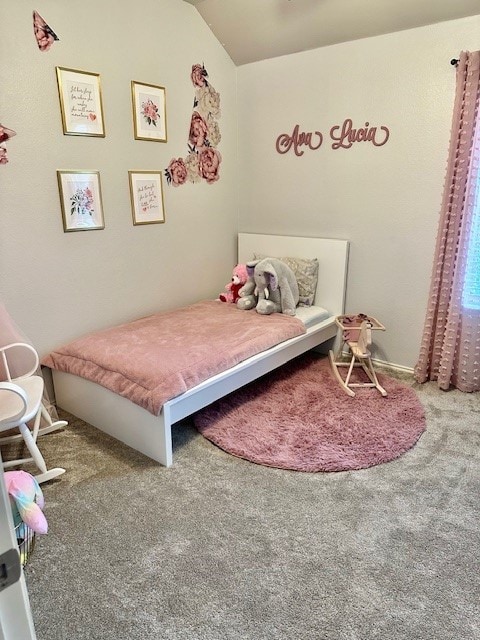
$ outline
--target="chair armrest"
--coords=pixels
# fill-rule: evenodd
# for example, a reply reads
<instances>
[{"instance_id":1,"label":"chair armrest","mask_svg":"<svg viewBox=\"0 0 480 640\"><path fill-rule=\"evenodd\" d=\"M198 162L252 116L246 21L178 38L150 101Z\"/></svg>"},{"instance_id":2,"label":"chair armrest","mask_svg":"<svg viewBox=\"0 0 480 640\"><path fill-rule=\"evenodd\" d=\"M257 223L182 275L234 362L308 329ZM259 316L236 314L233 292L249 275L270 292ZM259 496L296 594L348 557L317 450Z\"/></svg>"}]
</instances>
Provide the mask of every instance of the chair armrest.
<instances>
[{"instance_id":1,"label":"chair armrest","mask_svg":"<svg viewBox=\"0 0 480 640\"><path fill-rule=\"evenodd\" d=\"M27 406L27 396L23 388L11 382L0 382L0 428L7 425L14 426L17 421L20 420L25 413ZM8 407L9 403L1 402L2 391L8 394L14 394L19 397L22 402L22 409L16 413L8 413Z\"/></svg>"},{"instance_id":2,"label":"chair armrest","mask_svg":"<svg viewBox=\"0 0 480 640\"><path fill-rule=\"evenodd\" d=\"M37 351L30 344L22 342L16 342L0 347L0 356L7 375L8 380L19 378L28 377L34 374L37 370L39 366L39 359ZM18 349L21 349L29 354L29 358L26 362L30 362L33 358L33 365L29 370L23 361L22 363L26 369L20 373L16 371L15 375L11 375L11 364L9 360L14 358L13 353L16 349L18 354ZM7 355L7 354L12 349L12 354Z\"/></svg>"}]
</instances>

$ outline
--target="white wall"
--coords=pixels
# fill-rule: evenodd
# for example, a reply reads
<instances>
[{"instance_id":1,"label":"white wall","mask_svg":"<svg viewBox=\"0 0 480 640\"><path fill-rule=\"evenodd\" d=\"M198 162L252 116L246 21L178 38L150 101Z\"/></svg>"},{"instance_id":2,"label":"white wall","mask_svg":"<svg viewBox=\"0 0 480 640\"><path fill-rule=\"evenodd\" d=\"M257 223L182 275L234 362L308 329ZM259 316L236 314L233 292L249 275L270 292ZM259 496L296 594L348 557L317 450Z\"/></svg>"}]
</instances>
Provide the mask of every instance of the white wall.
<instances>
[{"instance_id":1,"label":"white wall","mask_svg":"<svg viewBox=\"0 0 480 640\"><path fill-rule=\"evenodd\" d=\"M479 48L480 16L319 49L236 68L194 8L181 0L145 0L138 6L128 1L87 0L73 9L71 3L46 0L35 6L61 38L47 54L37 51L31 21L32 6L25 0L0 4L2 36L0 43L0 122L18 131L8 145L10 164L0 167L0 299L43 354L56 345L88 331L212 295L223 289L234 261L239 209L241 231L349 238L352 246L346 310L375 314L387 325L387 333L378 338L377 358L412 367L417 359L427 297L448 146L456 73L448 62L462 50ZM165 184L166 225L132 226L127 173L128 169L164 169L172 157L184 156L194 93L189 76L192 64L203 61L222 102L221 180L215 184L185 185L176 189ZM63 136L55 74L55 65L101 73L106 131L105 139ZM56 178L57 169L91 169L101 171L106 230L64 234ZM163 85L167 90L168 143L164 144L133 140L130 80ZM350 116L356 126L385 124L390 130L390 141L379 149L360 142L350 149L331 150L328 139L329 128ZM275 152L275 140L280 133L290 133L297 122L304 131L320 130L326 135L322 148L299 157Z\"/></svg>"},{"instance_id":2,"label":"white wall","mask_svg":"<svg viewBox=\"0 0 480 640\"><path fill-rule=\"evenodd\" d=\"M345 238L351 241L350 267L347 297L347 312L364 312L378 317L387 327L386 333L376 337L379 346L375 357L412 368L418 355L428 292L447 155L455 86L455 71L449 61L463 50L477 50L480 44L480 16L324 48L238 67L240 188L240 231ZM332 126L343 122L345 118L351 118L357 127L386 125L390 131L390 140L380 148L361 141L349 149L332 150L328 134ZM275 142L280 133L291 133L297 123L304 132L320 130L326 137L318 151L307 151L297 158L292 151L282 156L275 151Z\"/></svg>"},{"instance_id":3,"label":"white wall","mask_svg":"<svg viewBox=\"0 0 480 640\"><path fill-rule=\"evenodd\" d=\"M237 208L236 73L233 63L194 8L181 0L106 1L88 0L78 3L43 0L34 6L25 0L1 3L2 37L0 41L0 122L18 133L8 144L9 164L0 167L0 297L15 320L43 354L58 344L92 330L219 293L228 280L236 257ZM221 179L216 183L168 187L164 179L166 225L132 226L127 170L163 170L173 157L185 157L194 93L189 74L193 63L205 63L210 81L221 97ZM106 138L63 136L55 72L56 65L101 73ZM103 231L63 233L56 170L100 170L106 227ZM130 80L166 86L168 135L167 144L133 140ZM61 39L47 52L39 52L33 35L32 18L33 7L43 16Z\"/></svg>"}]
</instances>

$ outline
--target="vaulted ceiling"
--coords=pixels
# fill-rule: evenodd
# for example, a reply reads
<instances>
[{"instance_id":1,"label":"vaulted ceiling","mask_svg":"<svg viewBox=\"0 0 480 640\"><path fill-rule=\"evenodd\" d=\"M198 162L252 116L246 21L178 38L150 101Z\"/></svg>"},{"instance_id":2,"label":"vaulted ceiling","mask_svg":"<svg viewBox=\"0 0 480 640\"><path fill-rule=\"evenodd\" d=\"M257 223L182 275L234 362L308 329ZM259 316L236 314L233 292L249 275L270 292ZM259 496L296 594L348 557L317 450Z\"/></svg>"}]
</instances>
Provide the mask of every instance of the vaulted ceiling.
<instances>
[{"instance_id":1,"label":"vaulted ceiling","mask_svg":"<svg viewBox=\"0 0 480 640\"><path fill-rule=\"evenodd\" d=\"M480 0L184 0L193 5L225 48L235 64L239 65L347 41L403 30L480 14Z\"/></svg>"}]
</instances>

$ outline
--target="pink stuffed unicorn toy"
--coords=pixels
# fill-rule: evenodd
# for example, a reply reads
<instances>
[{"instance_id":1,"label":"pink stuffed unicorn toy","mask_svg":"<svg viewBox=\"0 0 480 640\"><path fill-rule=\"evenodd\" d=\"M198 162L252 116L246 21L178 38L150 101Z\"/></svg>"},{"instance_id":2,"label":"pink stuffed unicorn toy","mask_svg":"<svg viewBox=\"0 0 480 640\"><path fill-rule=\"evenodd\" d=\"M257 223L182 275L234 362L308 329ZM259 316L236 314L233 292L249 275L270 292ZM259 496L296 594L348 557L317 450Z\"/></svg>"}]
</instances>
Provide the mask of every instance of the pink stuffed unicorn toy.
<instances>
[{"instance_id":1,"label":"pink stuffed unicorn toy","mask_svg":"<svg viewBox=\"0 0 480 640\"><path fill-rule=\"evenodd\" d=\"M42 510L44 506L44 499L42 491L37 481L33 476L26 472L20 470L18 471L9 471L4 473L6 488L13 506L15 505L22 521L35 532L41 534L47 533L48 529L48 525Z\"/></svg>"}]
</instances>

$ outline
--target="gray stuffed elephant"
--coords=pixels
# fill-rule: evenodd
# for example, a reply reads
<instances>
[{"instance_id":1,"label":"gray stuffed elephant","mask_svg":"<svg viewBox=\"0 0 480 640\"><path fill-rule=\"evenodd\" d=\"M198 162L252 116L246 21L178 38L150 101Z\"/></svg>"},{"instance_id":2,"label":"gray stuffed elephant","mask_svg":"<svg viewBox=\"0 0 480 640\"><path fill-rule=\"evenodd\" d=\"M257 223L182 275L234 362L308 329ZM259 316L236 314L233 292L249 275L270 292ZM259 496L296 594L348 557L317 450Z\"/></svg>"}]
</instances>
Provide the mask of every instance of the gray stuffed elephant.
<instances>
[{"instance_id":1,"label":"gray stuffed elephant","mask_svg":"<svg viewBox=\"0 0 480 640\"><path fill-rule=\"evenodd\" d=\"M264 258L266 259L252 261L247 263L247 270L249 277L253 277L256 286L255 293L258 297L258 301L256 307L257 312L265 315L277 312L293 316L295 312L299 299L299 293L298 286L295 275L291 268L279 259L273 258Z\"/></svg>"}]
</instances>

